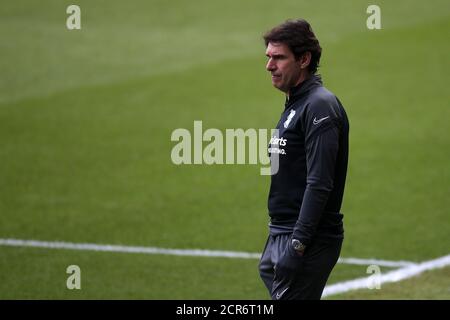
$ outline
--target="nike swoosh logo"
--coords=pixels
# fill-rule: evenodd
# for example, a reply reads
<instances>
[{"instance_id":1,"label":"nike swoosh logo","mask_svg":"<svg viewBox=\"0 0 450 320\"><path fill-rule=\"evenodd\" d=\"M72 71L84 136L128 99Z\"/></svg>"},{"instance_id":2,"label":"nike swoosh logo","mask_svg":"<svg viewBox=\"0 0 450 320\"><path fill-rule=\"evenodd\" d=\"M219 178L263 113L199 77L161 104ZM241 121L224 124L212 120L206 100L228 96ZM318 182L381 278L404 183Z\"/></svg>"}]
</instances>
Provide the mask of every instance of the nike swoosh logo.
<instances>
[{"instance_id":1,"label":"nike swoosh logo","mask_svg":"<svg viewBox=\"0 0 450 320\"><path fill-rule=\"evenodd\" d=\"M289 288L288 286L287 288L280 292L276 294L276 299L279 300L282 296Z\"/></svg>"},{"instance_id":2,"label":"nike swoosh logo","mask_svg":"<svg viewBox=\"0 0 450 320\"><path fill-rule=\"evenodd\" d=\"M318 120L317 121L315 117L313 120L313 124L316 125L329 118L329 116L325 116L327 117L324 117Z\"/></svg>"}]
</instances>

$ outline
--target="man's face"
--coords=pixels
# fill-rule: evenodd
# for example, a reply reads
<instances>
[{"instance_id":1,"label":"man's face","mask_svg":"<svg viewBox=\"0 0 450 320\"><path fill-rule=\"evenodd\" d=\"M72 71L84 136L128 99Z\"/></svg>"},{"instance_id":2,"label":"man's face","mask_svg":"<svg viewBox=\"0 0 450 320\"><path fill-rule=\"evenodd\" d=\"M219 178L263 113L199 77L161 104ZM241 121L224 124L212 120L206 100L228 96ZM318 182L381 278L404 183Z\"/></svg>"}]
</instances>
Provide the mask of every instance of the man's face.
<instances>
[{"instance_id":1,"label":"man's face","mask_svg":"<svg viewBox=\"0 0 450 320\"><path fill-rule=\"evenodd\" d=\"M266 51L266 55L269 59L265 68L271 73L272 84L280 90L286 93L293 87L297 85L300 81L302 74L301 64L300 60L296 60L294 55L287 45L282 43L273 43L269 42Z\"/></svg>"}]
</instances>

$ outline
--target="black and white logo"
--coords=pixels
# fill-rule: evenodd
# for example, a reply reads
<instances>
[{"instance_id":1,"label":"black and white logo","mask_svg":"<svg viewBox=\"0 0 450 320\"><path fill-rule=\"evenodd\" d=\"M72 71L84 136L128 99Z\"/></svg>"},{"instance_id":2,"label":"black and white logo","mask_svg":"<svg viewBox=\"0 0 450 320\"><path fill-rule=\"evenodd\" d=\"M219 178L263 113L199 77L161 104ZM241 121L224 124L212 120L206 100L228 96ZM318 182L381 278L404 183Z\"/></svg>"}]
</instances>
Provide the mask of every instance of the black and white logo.
<instances>
[{"instance_id":1,"label":"black and white logo","mask_svg":"<svg viewBox=\"0 0 450 320\"><path fill-rule=\"evenodd\" d=\"M296 111L295 110L291 110L289 115L288 115L287 119L284 123L284 128L288 128L289 125L292 119L296 113Z\"/></svg>"},{"instance_id":2,"label":"black and white logo","mask_svg":"<svg viewBox=\"0 0 450 320\"><path fill-rule=\"evenodd\" d=\"M322 118L318 120L317 121L316 116L313 120L313 124L316 125L320 124L320 123L329 118L329 116L327 116Z\"/></svg>"}]
</instances>

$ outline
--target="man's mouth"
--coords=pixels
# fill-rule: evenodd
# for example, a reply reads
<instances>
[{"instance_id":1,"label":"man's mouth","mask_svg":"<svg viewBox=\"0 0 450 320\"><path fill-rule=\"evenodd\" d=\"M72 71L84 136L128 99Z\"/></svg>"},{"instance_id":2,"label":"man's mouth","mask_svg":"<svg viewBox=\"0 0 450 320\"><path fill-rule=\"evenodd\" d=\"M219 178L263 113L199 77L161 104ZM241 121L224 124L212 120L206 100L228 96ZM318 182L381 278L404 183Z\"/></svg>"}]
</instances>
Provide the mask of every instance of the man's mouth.
<instances>
[{"instance_id":1,"label":"man's mouth","mask_svg":"<svg viewBox=\"0 0 450 320\"><path fill-rule=\"evenodd\" d=\"M272 76L272 79L278 79L282 76L281 75L275 74L270 75Z\"/></svg>"}]
</instances>

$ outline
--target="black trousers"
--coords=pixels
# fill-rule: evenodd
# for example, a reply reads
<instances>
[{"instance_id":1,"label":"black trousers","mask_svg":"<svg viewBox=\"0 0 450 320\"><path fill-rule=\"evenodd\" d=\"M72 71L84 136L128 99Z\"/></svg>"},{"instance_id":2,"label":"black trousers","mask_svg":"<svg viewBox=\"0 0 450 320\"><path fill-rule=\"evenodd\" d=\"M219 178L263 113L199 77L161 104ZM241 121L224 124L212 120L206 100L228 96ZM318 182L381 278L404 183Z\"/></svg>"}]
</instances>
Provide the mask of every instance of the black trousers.
<instances>
[{"instance_id":1,"label":"black trousers","mask_svg":"<svg viewBox=\"0 0 450 320\"><path fill-rule=\"evenodd\" d=\"M259 269L260 275L268 290L273 300L319 300L321 296L329 276L339 257L343 239L314 240L306 249L304 255L300 257L291 246L291 234L282 234L274 236L269 234L259 265Z\"/></svg>"}]
</instances>

